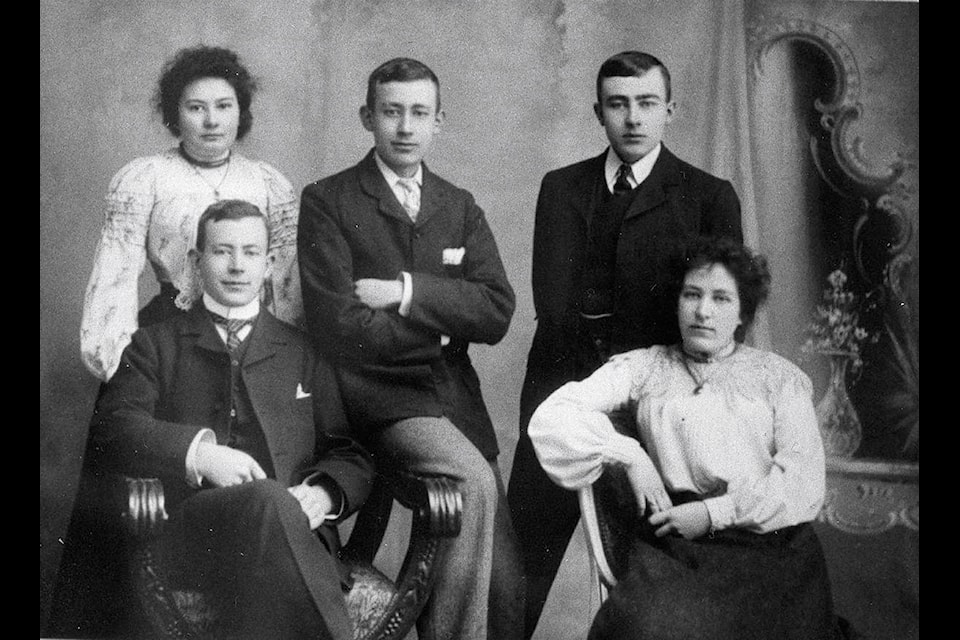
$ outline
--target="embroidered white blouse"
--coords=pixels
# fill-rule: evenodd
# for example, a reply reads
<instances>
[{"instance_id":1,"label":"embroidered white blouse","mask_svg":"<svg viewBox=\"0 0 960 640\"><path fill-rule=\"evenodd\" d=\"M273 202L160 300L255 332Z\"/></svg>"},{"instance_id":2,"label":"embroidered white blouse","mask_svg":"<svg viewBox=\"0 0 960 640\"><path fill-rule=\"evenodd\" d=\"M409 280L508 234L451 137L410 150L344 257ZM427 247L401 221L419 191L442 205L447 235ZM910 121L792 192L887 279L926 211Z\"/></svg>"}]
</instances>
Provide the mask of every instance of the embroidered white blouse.
<instances>
[{"instance_id":1,"label":"embroidered white blouse","mask_svg":"<svg viewBox=\"0 0 960 640\"><path fill-rule=\"evenodd\" d=\"M609 416L625 411L632 419L629 425L658 470L669 492L689 491L704 496L714 530L735 527L762 533L815 519L823 503L825 488L824 452L813 405L811 380L796 365L773 353L742 345L729 357L709 364L696 363L698 383L686 369L678 346L656 346L615 356L585 381L566 383L539 406L530 420L529 433L542 466L555 483L573 490L589 485L601 475L605 465L618 464L638 453L635 437L617 432ZM700 392L694 393L699 381L704 384Z\"/></svg>"},{"instance_id":2,"label":"embroidered white blouse","mask_svg":"<svg viewBox=\"0 0 960 640\"><path fill-rule=\"evenodd\" d=\"M263 298L272 312L282 320L301 326L303 313L296 253L298 198L290 182L269 163L249 159L235 152L231 156L226 172L205 177L206 170L193 167L174 148L159 154L135 159L122 168L112 179L106 198L105 217L85 297L81 327L81 356L86 367L101 380L108 380L116 370L121 354L137 327L137 315L140 305L138 279L148 260L158 281L172 283L180 292L176 305L187 310L201 295L200 285L186 254L195 243L197 221L205 208L219 199L243 199L257 205L267 218L271 236L270 252L274 257L273 277L264 285Z\"/></svg>"}]
</instances>

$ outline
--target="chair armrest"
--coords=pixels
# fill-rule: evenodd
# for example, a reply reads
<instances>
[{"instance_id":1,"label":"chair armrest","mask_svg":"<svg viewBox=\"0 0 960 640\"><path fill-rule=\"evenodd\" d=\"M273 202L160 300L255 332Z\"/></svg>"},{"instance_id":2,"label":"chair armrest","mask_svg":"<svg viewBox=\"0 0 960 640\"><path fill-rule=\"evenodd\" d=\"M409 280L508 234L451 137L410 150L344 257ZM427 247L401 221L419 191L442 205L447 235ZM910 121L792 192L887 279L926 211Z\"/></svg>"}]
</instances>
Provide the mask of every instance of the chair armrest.
<instances>
[{"instance_id":1,"label":"chair armrest","mask_svg":"<svg viewBox=\"0 0 960 640\"><path fill-rule=\"evenodd\" d=\"M618 583L608 560L597 514L597 507L594 494L593 484L578 490L578 497L581 514L581 520L592 564L602 585L608 589L612 588Z\"/></svg>"},{"instance_id":2,"label":"chair armrest","mask_svg":"<svg viewBox=\"0 0 960 640\"><path fill-rule=\"evenodd\" d=\"M606 468L603 473L593 484L578 491L582 522L592 560L601 581L607 588L613 587L625 575L631 545L641 516L634 493L623 468L612 466Z\"/></svg>"},{"instance_id":3,"label":"chair armrest","mask_svg":"<svg viewBox=\"0 0 960 640\"><path fill-rule=\"evenodd\" d=\"M165 507L163 486L161 480L157 478L146 478L124 477L124 484L126 488L126 509L122 514L127 530L136 538L153 538L159 536L168 517Z\"/></svg>"},{"instance_id":4,"label":"chair armrest","mask_svg":"<svg viewBox=\"0 0 960 640\"><path fill-rule=\"evenodd\" d=\"M437 575L437 566L442 562L451 538L459 534L461 525L462 495L457 481L445 476L423 476L404 471L379 472L367 501L358 514L348 542L341 551L340 557L349 566L356 581L347 598L347 605L356 626L355 640L403 640L413 627L428 599ZM409 543L394 585L384 588L387 579L372 565L387 526L394 500L411 511L412 518Z\"/></svg>"}]
</instances>

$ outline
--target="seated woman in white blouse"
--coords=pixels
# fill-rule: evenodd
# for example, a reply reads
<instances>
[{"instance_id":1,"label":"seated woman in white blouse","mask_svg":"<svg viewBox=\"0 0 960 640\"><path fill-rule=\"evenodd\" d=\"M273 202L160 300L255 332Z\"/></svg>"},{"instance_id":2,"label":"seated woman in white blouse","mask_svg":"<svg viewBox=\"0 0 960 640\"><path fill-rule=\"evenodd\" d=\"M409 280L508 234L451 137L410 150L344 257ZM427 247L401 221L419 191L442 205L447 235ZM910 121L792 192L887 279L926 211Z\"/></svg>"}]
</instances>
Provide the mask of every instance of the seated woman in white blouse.
<instances>
[{"instance_id":1,"label":"seated woman in white blouse","mask_svg":"<svg viewBox=\"0 0 960 640\"><path fill-rule=\"evenodd\" d=\"M625 577L611 592L592 625L590 639L819 639L841 637L833 612L824 554L811 524L823 504L825 485L824 452L813 407L811 381L798 367L778 355L741 344L742 337L769 291L770 278L765 259L728 240L699 239L689 247L677 266L678 318L682 344L642 348L613 357L589 378L560 387L535 411L528 429L541 464L554 482L573 491L594 482L608 465L623 466L642 512ZM635 421L637 438L617 433L609 416L626 411Z\"/></svg>"}]
</instances>

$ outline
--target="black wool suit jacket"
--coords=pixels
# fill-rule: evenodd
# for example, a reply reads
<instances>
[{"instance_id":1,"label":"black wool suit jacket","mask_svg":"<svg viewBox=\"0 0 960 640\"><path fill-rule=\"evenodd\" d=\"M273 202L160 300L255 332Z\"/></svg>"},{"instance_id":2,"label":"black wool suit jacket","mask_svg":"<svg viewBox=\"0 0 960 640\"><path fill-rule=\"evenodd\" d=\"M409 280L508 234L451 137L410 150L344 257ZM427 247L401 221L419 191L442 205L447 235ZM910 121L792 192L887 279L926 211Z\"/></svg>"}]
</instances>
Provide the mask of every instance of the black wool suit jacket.
<instances>
[{"instance_id":1,"label":"black wool suit jacket","mask_svg":"<svg viewBox=\"0 0 960 640\"><path fill-rule=\"evenodd\" d=\"M96 467L163 479L167 506L171 509L195 491L185 481L185 459L190 444L201 428L213 428L220 443L226 442L231 418L231 379L229 354L201 302L188 313L139 329L126 349L117 372L103 388L96 407L90 435ZM342 519L354 512L366 499L372 480L373 467L368 453L352 438L332 368L318 358L306 335L262 309L250 334L240 374L266 442L277 481L290 487L315 474L325 475L338 486L345 501ZM334 552L339 543L332 525L324 525L318 530Z\"/></svg>"},{"instance_id":2,"label":"black wool suit jacket","mask_svg":"<svg viewBox=\"0 0 960 640\"><path fill-rule=\"evenodd\" d=\"M699 234L728 236L742 241L740 202L730 182L711 175L679 159L664 146L648 178L630 194L633 199L625 212L616 249L611 350L615 353L656 344L669 344L679 339L675 300L668 286L669 263L683 242ZM580 286L590 225L607 189L604 178L605 153L547 173L542 181L536 211L532 273L533 295L538 326L530 350L521 403L521 430L525 430L528 419L538 404L565 382L584 378L592 372L583 365L591 359L582 353L590 347L580 324Z\"/></svg>"},{"instance_id":3,"label":"black wool suit jacket","mask_svg":"<svg viewBox=\"0 0 960 640\"><path fill-rule=\"evenodd\" d=\"M448 417L488 459L498 455L497 441L468 352L469 343L497 344L506 333L515 307L515 294L507 279L494 237L472 195L437 176L424 165L420 208L416 223L411 221L378 168L372 150L358 165L307 186L302 192L298 234L298 253L305 313L309 330L321 349L335 358L347 409L350 418L376 427L414 416ZM360 302L354 292L354 281L363 278L397 279L403 271L412 274L412 303L408 317L401 317L396 309L375 310ZM450 337L449 345L441 346L441 335ZM452 257L462 249L462 261Z\"/></svg>"}]
</instances>

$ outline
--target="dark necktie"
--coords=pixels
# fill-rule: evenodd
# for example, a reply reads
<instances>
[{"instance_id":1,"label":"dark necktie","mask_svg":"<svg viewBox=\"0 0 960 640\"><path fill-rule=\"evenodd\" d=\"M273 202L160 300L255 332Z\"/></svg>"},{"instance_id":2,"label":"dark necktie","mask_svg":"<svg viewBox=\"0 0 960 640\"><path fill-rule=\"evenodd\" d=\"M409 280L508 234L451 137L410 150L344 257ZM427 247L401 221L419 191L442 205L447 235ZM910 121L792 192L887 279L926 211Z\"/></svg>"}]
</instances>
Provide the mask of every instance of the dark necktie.
<instances>
[{"instance_id":1,"label":"dark necktie","mask_svg":"<svg viewBox=\"0 0 960 640\"><path fill-rule=\"evenodd\" d=\"M619 196L632 190L632 186L628 180L628 176L632 175L632 169L630 165L625 164L621 164L617 172L616 179L613 189L613 194Z\"/></svg>"},{"instance_id":2,"label":"dark necktie","mask_svg":"<svg viewBox=\"0 0 960 640\"><path fill-rule=\"evenodd\" d=\"M210 314L215 323L225 328L227 332L227 346L230 353L234 352L241 342L238 333L244 326L251 325L255 321L256 317L241 319L229 319L222 316L211 311Z\"/></svg>"}]
</instances>

